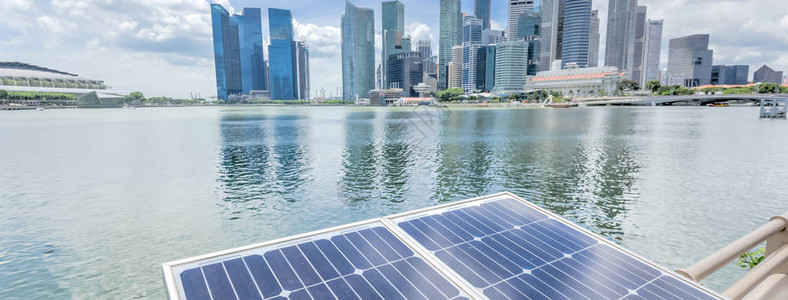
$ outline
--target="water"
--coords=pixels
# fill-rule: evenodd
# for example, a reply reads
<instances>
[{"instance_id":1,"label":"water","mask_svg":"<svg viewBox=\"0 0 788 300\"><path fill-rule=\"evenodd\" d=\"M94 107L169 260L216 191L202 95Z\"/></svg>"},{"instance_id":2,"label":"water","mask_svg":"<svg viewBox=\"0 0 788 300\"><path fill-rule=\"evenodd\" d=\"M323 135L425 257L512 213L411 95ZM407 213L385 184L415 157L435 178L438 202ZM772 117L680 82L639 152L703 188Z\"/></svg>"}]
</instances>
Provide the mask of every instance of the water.
<instances>
[{"instance_id":1,"label":"water","mask_svg":"<svg viewBox=\"0 0 788 300\"><path fill-rule=\"evenodd\" d=\"M164 298L160 263L380 216L508 190L576 222L641 255L672 269L685 267L764 223L771 216L788 210L787 121L758 119L758 108L597 108L538 110L502 110L268 107L264 108L194 108L1 112L0 124L0 298ZM743 272L731 265L704 283L720 291Z\"/></svg>"}]
</instances>

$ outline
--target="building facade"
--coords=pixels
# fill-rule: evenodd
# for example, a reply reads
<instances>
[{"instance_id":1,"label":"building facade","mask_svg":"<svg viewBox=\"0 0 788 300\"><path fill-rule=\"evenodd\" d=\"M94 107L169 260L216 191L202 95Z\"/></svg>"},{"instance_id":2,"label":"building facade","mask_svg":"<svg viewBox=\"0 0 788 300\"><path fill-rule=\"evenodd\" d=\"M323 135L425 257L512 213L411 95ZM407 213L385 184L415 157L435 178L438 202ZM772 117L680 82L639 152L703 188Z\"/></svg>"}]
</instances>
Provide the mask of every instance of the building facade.
<instances>
[{"instance_id":1,"label":"building facade","mask_svg":"<svg viewBox=\"0 0 788 300\"><path fill-rule=\"evenodd\" d=\"M734 65L730 66L722 65L712 65L711 82L712 85L744 85L748 84L749 69L749 65Z\"/></svg>"},{"instance_id":2,"label":"building facade","mask_svg":"<svg viewBox=\"0 0 788 300\"><path fill-rule=\"evenodd\" d=\"M669 48L668 67L668 83L672 85L678 85L688 87L694 87L711 84L711 78L713 51L708 49L709 41L709 34L698 34L674 39L670 40Z\"/></svg>"},{"instance_id":3,"label":"building facade","mask_svg":"<svg viewBox=\"0 0 788 300\"><path fill-rule=\"evenodd\" d=\"M645 84L642 81L645 59L646 44L647 16L647 6L636 6L635 23L635 37L633 46L634 52L631 71L632 72L626 75L629 75L628 79L638 82L641 87Z\"/></svg>"},{"instance_id":4,"label":"building facade","mask_svg":"<svg viewBox=\"0 0 788 300\"><path fill-rule=\"evenodd\" d=\"M644 59L642 75L640 80L642 88L648 82L654 80L660 80L660 63L661 59L663 20L648 20L647 23L645 39L646 43L644 51Z\"/></svg>"},{"instance_id":5,"label":"building facade","mask_svg":"<svg viewBox=\"0 0 788 300\"><path fill-rule=\"evenodd\" d=\"M496 45L495 56L494 77L494 91L499 92L514 92L521 91L525 88L527 73L527 61L523 58L527 56L528 47L526 43L522 41L508 41Z\"/></svg>"},{"instance_id":6,"label":"building facade","mask_svg":"<svg viewBox=\"0 0 788 300\"><path fill-rule=\"evenodd\" d=\"M276 8L269 8L269 32L271 41L269 47L269 69L271 98L275 100L293 100L298 98L297 91L298 87L296 54L294 41L292 15L290 11Z\"/></svg>"},{"instance_id":7,"label":"building facade","mask_svg":"<svg viewBox=\"0 0 788 300\"><path fill-rule=\"evenodd\" d=\"M450 79L449 88L462 88L463 80L463 59L464 47L460 45L452 47L452 54L450 75Z\"/></svg>"},{"instance_id":8,"label":"building facade","mask_svg":"<svg viewBox=\"0 0 788 300\"><path fill-rule=\"evenodd\" d=\"M414 87L423 82L424 78L423 67L424 60L420 52L414 51L409 52L404 52L390 56L388 61L389 77L390 87L398 89L402 89L403 97L416 97L420 96L418 92L414 90Z\"/></svg>"},{"instance_id":9,"label":"building facade","mask_svg":"<svg viewBox=\"0 0 788 300\"><path fill-rule=\"evenodd\" d=\"M614 66L620 71L629 74L633 66L636 18L637 0L609 0L608 9L607 37L606 41L605 66Z\"/></svg>"},{"instance_id":10,"label":"building facade","mask_svg":"<svg viewBox=\"0 0 788 300\"><path fill-rule=\"evenodd\" d=\"M482 44L485 45L490 45L506 41L506 37L505 32L501 30L497 30L485 29L482 33Z\"/></svg>"},{"instance_id":11,"label":"building facade","mask_svg":"<svg viewBox=\"0 0 788 300\"><path fill-rule=\"evenodd\" d=\"M239 43L238 26L232 20L228 12L220 4L211 4L212 27L217 90L217 97L221 100L228 100L228 96L240 94L243 92L242 85Z\"/></svg>"},{"instance_id":12,"label":"building facade","mask_svg":"<svg viewBox=\"0 0 788 300\"><path fill-rule=\"evenodd\" d=\"M310 82L309 50L309 48L305 41L295 41L295 47L296 77L296 89L297 87L295 98L299 100L307 100L311 99L310 90L311 89Z\"/></svg>"},{"instance_id":13,"label":"building facade","mask_svg":"<svg viewBox=\"0 0 788 300\"><path fill-rule=\"evenodd\" d=\"M382 80L384 87L389 87L388 78L387 62L390 56L406 51L411 51L408 38L407 50L403 42L404 37L404 4L396 0L392 1L386 1L382 2L382 30L381 34L382 38L382 50L381 59L383 68L382 72L383 76Z\"/></svg>"},{"instance_id":14,"label":"building facade","mask_svg":"<svg viewBox=\"0 0 788 300\"><path fill-rule=\"evenodd\" d=\"M477 54L482 45L482 21L474 16L464 16L463 35L462 74L462 88L467 93L471 93L476 89L477 71Z\"/></svg>"},{"instance_id":15,"label":"building facade","mask_svg":"<svg viewBox=\"0 0 788 300\"><path fill-rule=\"evenodd\" d=\"M507 0L508 4L508 12L507 33L510 40L514 40L518 38L518 31L519 27L518 22L521 15L525 13L534 10L535 0Z\"/></svg>"},{"instance_id":16,"label":"building facade","mask_svg":"<svg viewBox=\"0 0 788 300\"><path fill-rule=\"evenodd\" d=\"M402 89L388 89L386 90L374 90L370 91L370 106L386 106L394 104L402 98Z\"/></svg>"},{"instance_id":17,"label":"building facade","mask_svg":"<svg viewBox=\"0 0 788 300\"><path fill-rule=\"evenodd\" d=\"M560 47L562 64L562 68L569 64L581 67L587 67L589 63L591 13L591 0L564 0L561 4L560 15L559 13L560 23L559 34L562 35Z\"/></svg>"},{"instance_id":18,"label":"building facade","mask_svg":"<svg viewBox=\"0 0 788 300\"><path fill-rule=\"evenodd\" d=\"M439 58L438 76L439 74L438 90L445 90L449 85L449 74L448 65L452 58L452 48L462 44L462 27L461 0L440 0Z\"/></svg>"},{"instance_id":19,"label":"building facade","mask_svg":"<svg viewBox=\"0 0 788 300\"><path fill-rule=\"evenodd\" d=\"M369 98L369 91L376 88L375 77L375 32L374 11L369 8L360 8L347 1L346 3L345 12L342 16L341 27L342 45L342 73L343 91L342 95L344 100L353 100Z\"/></svg>"},{"instance_id":20,"label":"building facade","mask_svg":"<svg viewBox=\"0 0 788 300\"><path fill-rule=\"evenodd\" d=\"M555 59L560 59L559 42L559 36L558 32L559 24L560 2L559 0L541 0L541 21L539 41L540 46L539 61L539 71L547 71L551 69L552 63Z\"/></svg>"},{"instance_id":21,"label":"building facade","mask_svg":"<svg viewBox=\"0 0 788 300\"><path fill-rule=\"evenodd\" d=\"M588 56L589 58L588 67L596 67L599 65L599 61L600 41L601 37L600 32L600 23L599 14L598 10L592 10L591 13L590 34L589 37L589 52Z\"/></svg>"},{"instance_id":22,"label":"building facade","mask_svg":"<svg viewBox=\"0 0 788 300\"><path fill-rule=\"evenodd\" d=\"M572 98L580 98L604 96L612 95L617 89L618 84L623 78L621 73L614 67L595 67L593 68L582 68L540 72L535 76L529 78L527 88L530 90L539 90L559 92L561 95Z\"/></svg>"},{"instance_id":23,"label":"building facade","mask_svg":"<svg viewBox=\"0 0 788 300\"><path fill-rule=\"evenodd\" d=\"M482 21L483 29L485 30L490 28L491 4L491 0L474 0L474 15Z\"/></svg>"},{"instance_id":24,"label":"building facade","mask_svg":"<svg viewBox=\"0 0 788 300\"><path fill-rule=\"evenodd\" d=\"M781 71L778 72L765 65L755 71L753 79L755 83L774 83L781 84L783 81L783 72Z\"/></svg>"}]
</instances>

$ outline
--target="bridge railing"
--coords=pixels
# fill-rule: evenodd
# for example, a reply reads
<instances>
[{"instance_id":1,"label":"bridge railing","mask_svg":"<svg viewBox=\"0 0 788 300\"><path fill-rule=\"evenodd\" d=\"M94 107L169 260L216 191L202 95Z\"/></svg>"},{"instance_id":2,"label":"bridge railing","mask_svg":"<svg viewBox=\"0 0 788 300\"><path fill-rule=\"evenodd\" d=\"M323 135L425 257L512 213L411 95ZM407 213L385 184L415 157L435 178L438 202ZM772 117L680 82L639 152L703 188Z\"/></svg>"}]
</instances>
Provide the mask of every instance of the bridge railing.
<instances>
[{"instance_id":1,"label":"bridge railing","mask_svg":"<svg viewBox=\"0 0 788 300\"><path fill-rule=\"evenodd\" d=\"M788 225L788 211L785 214L773 217L769 222L734 242L703 259L688 268L676 271L679 273L697 282L701 281L747 252L766 241L766 257L761 263L724 291L723 295L732 299L741 299L751 293L765 293L769 290L759 289L755 292L754 289L771 276L777 274L788 274Z\"/></svg>"}]
</instances>

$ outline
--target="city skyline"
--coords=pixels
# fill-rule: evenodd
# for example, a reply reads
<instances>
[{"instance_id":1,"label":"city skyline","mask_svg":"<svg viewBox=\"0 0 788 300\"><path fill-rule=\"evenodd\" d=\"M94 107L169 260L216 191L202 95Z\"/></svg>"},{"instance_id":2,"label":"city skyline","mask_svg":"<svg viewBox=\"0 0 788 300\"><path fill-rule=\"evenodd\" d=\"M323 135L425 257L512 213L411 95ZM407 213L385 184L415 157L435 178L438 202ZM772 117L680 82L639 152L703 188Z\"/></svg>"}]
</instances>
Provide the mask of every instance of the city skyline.
<instances>
[{"instance_id":1,"label":"city skyline","mask_svg":"<svg viewBox=\"0 0 788 300\"><path fill-rule=\"evenodd\" d=\"M6 1L0 5L0 21L8 35L1 43L0 56L3 60L19 61L71 70L86 77L103 78L114 88L126 91L140 90L147 94L186 97L193 92L207 97L215 94L216 81L213 60L209 4L204 1L161 1L155 6L145 3L119 3L111 7L99 5L97 1L86 1L85 6L63 7L44 1ZM710 48L715 50L714 64L737 65L744 64L755 70L765 64L779 71L788 69L788 53L781 51L788 42L788 38L752 34L768 32L768 27L785 25L781 19L764 17L782 14L765 8L777 1L763 0L739 8L728 4L717 5L711 1L698 1L688 4L671 1L640 0L639 5L649 6L648 19L665 19L660 69L667 67L667 40L693 34L711 34ZM269 6L293 10L296 40L307 40L312 58L312 94L321 89L332 91L341 86L341 66L339 39L340 18L345 4L313 1L290 2L273 0L263 8L255 1L222 1L237 13L244 7L259 7L265 11ZM434 55L438 54L438 17L435 13L438 3L401 0L405 5L406 25L405 34L411 36L413 41L431 40ZM494 1L491 10L491 28L502 29L507 19L506 2ZM746 16L758 13L768 23L752 27L745 22L732 26L719 21L726 16ZM605 52L607 0L593 1L593 9L600 9L601 53ZM380 1L352 1L357 5L375 9L376 36L380 30ZM39 22L23 26L19 14L32 13ZM473 13L473 1L464 0L461 12ZM86 15L92 9L97 12L77 23L68 17ZM264 25L263 37L266 44L271 40ZM152 12L148 15L138 14L143 9ZM263 13L262 24L267 24L267 15ZM382 45L376 42L376 54Z\"/></svg>"}]
</instances>

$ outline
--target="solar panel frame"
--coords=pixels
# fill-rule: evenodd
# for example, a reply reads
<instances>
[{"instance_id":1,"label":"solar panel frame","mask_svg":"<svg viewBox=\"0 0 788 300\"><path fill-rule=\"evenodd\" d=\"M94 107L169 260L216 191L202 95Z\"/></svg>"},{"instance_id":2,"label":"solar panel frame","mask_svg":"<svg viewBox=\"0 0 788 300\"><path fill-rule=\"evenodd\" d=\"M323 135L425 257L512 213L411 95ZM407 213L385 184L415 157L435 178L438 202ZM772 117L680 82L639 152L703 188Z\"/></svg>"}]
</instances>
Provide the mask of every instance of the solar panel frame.
<instances>
[{"instance_id":1,"label":"solar panel frame","mask_svg":"<svg viewBox=\"0 0 788 300\"><path fill-rule=\"evenodd\" d=\"M687 284L720 299L727 299L717 292L709 289L671 270L667 269L652 261L628 250L562 217L525 200L509 192L504 192L495 194L469 199L392 215L385 217L383 221L399 238L403 240L423 257L427 259L453 281L458 281L464 286L464 290L470 291L472 298L481 299L488 299L480 288L476 287L460 275L412 236L397 224L401 222L413 220L429 215L438 215L446 212L490 202L494 202L510 198L553 219L594 239L600 244L612 247L613 251L618 251L660 271L671 278ZM645 284L644 287L653 284Z\"/></svg>"},{"instance_id":2,"label":"solar panel frame","mask_svg":"<svg viewBox=\"0 0 788 300\"><path fill-rule=\"evenodd\" d=\"M181 276L183 272L193 270L198 267L203 268L219 263L227 263L236 259L249 257L253 255L264 255L275 249L281 250L307 242L336 237L377 227L383 228L393 235L409 249L414 254L409 257L401 259L400 261L407 261L412 264L412 258L420 258L427 266L434 270L459 291L459 297L466 297L470 295L459 282L453 281L433 265L430 260L413 250L413 246L408 244L385 224L383 218L377 218L353 223L273 240L179 260L162 264L162 271L168 299L187 299ZM381 266L392 265L388 263L370 268L364 271L377 270ZM320 282L327 285L336 279L329 279ZM344 278L355 274L341 275L337 278ZM296 291L300 292L309 289L305 287ZM399 249L391 248L399 253ZM315 288L315 284L308 287ZM297 272L296 267L291 269ZM290 295L296 294L294 290ZM315 266L311 266L318 272ZM207 281L207 276L203 279Z\"/></svg>"}]
</instances>

